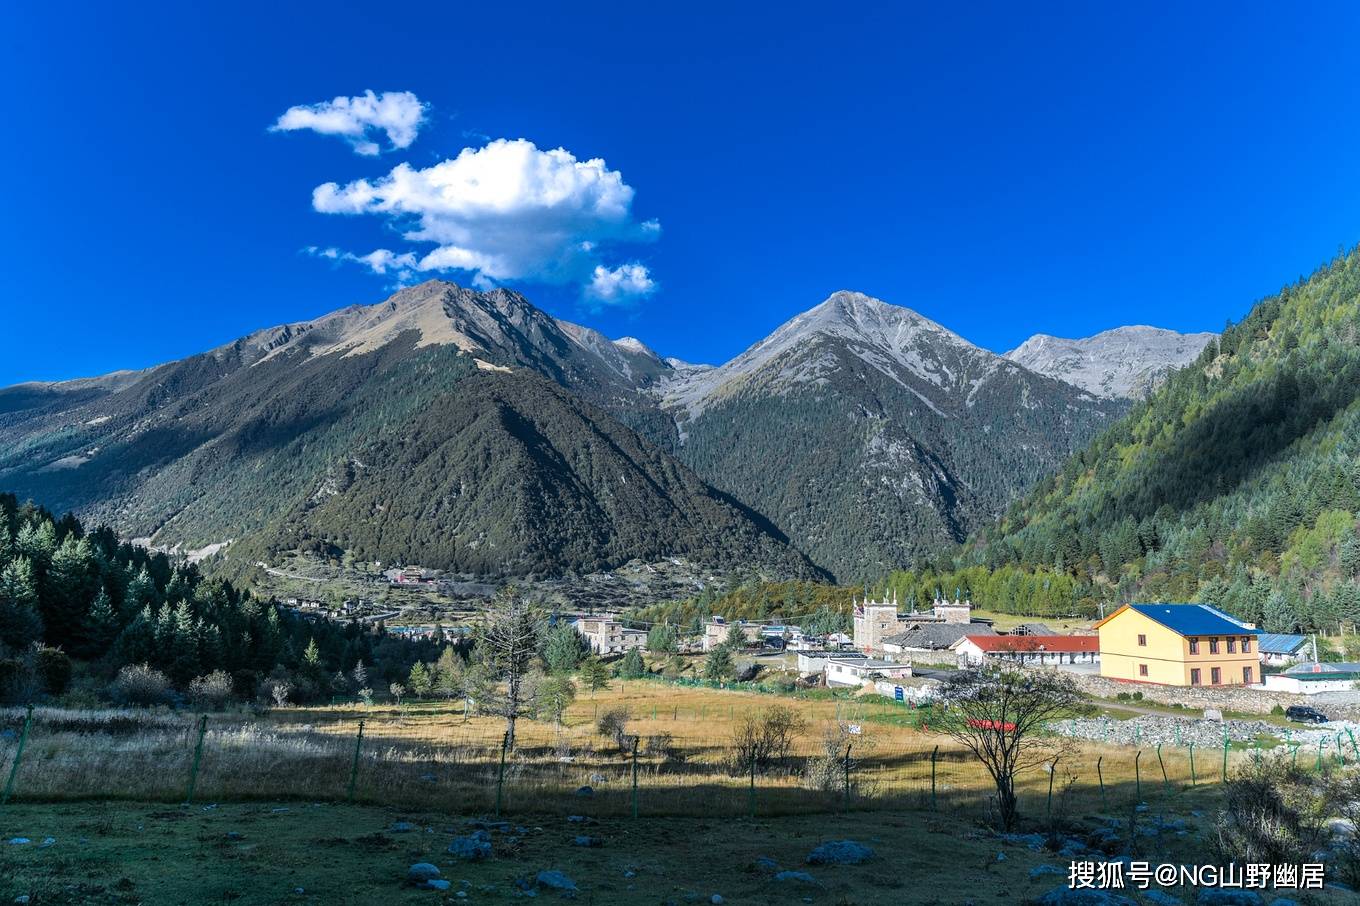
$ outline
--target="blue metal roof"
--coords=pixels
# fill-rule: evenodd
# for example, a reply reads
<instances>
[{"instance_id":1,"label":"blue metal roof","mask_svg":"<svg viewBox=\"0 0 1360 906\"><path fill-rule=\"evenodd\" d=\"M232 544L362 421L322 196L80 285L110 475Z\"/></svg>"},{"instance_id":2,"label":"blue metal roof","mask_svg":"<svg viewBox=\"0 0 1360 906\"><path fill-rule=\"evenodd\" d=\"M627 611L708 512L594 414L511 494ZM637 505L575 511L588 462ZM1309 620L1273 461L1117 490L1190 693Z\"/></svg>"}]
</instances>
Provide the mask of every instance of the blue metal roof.
<instances>
[{"instance_id":1,"label":"blue metal roof","mask_svg":"<svg viewBox=\"0 0 1360 906\"><path fill-rule=\"evenodd\" d=\"M1263 653L1279 654L1286 655L1296 653L1307 641L1307 636L1292 634L1263 633L1258 636L1258 650Z\"/></svg>"},{"instance_id":2,"label":"blue metal roof","mask_svg":"<svg viewBox=\"0 0 1360 906\"><path fill-rule=\"evenodd\" d=\"M1130 604L1130 608L1184 636L1219 635L1259 635L1259 630L1247 628L1214 608L1199 604L1176 604L1156 603L1152 604Z\"/></svg>"}]
</instances>

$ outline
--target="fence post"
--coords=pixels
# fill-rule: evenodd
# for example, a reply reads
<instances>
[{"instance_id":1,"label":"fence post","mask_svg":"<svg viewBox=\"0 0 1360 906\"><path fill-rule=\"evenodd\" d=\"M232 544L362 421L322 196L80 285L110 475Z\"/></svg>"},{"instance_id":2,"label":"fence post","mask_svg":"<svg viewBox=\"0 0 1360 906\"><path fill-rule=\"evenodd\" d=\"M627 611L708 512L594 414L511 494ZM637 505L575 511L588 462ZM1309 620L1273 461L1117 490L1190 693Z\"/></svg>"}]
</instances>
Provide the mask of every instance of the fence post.
<instances>
[{"instance_id":1,"label":"fence post","mask_svg":"<svg viewBox=\"0 0 1360 906\"><path fill-rule=\"evenodd\" d=\"M27 710L25 721L22 729L13 764L9 773L3 795L0 799L0 805L7 804L11 797L21 760L32 723L34 706L29 703Z\"/></svg>"},{"instance_id":2,"label":"fence post","mask_svg":"<svg viewBox=\"0 0 1360 906\"><path fill-rule=\"evenodd\" d=\"M1108 812L1108 804L1106 790L1104 785L1102 768L1103 756L1099 756L1096 764L1099 785L1102 801L1102 809Z\"/></svg>"},{"instance_id":3,"label":"fence post","mask_svg":"<svg viewBox=\"0 0 1360 906\"><path fill-rule=\"evenodd\" d=\"M1322 737L1318 743L1317 752L1316 769L1318 773L1321 773L1323 769L1323 753L1326 743L1326 737Z\"/></svg>"},{"instance_id":4,"label":"fence post","mask_svg":"<svg viewBox=\"0 0 1360 906\"><path fill-rule=\"evenodd\" d=\"M1142 752L1140 748L1136 753L1135 761L1136 797L1138 802L1142 802L1141 786L1140 760Z\"/></svg>"},{"instance_id":5,"label":"fence post","mask_svg":"<svg viewBox=\"0 0 1360 906\"><path fill-rule=\"evenodd\" d=\"M501 815L503 800L503 785L505 764L509 738L508 730L503 736L497 779L496 801L495 810L495 815L498 819Z\"/></svg>"},{"instance_id":6,"label":"fence post","mask_svg":"<svg viewBox=\"0 0 1360 906\"><path fill-rule=\"evenodd\" d=\"M1156 753L1158 758L1159 764L1164 781L1164 789L1169 792L1170 788L1169 780L1161 752L1162 744L1158 743L1156 747Z\"/></svg>"},{"instance_id":7,"label":"fence post","mask_svg":"<svg viewBox=\"0 0 1360 906\"><path fill-rule=\"evenodd\" d=\"M1221 774L1221 782L1226 783L1226 777L1228 761L1228 757L1230 744L1229 740L1225 737L1224 741Z\"/></svg>"},{"instance_id":8,"label":"fence post","mask_svg":"<svg viewBox=\"0 0 1360 906\"><path fill-rule=\"evenodd\" d=\"M204 714L200 716L199 727L186 797L186 805L192 805L201 758L208 717Z\"/></svg>"},{"instance_id":9,"label":"fence post","mask_svg":"<svg viewBox=\"0 0 1360 906\"><path fill-rule=\"evenodd\" d=\"M1189 763L1192 782L1192 786L1197 785L1197 778L1194 759L1194 745L1192 741L1189 745Z\"/></svg>"},{"instance_id":10,"label":"fence post","mask_svg":"<svg viewBox=\"0 0 1360 906\"><path fill-rule=\"evenodd\" d=\"M632 753L632 818L637 819L639 814L638 789L638 756L639 738L635 736L633 740Z\"/></svg>"},{"instance_id":11,"label":"fence post","mask_svg":"<svg viewBox=\"0 0 1360 906\"><path fill-rule=\"evenodd\" d=\"M352 765L347 794L347 802L353 803L355 796L360 755L363 737L364 721L360 718L358 729L354 753L352 760Z\"/></svg>"},{"instance_id":12,"label":"fence post","mask_svg":"<svg viewBox=\"0 0 1360 906\"><path fill-rule=\"evenodd\" d=\"M936 782L937 772L937 759L939 746L937 744L932 751L931 760L931 809L937 809L937 786Z\"/></svg>"},{"instance_id":13,"label":"fence post","mask_svg":"<svg viewBox=\"0 0 1360 906\"><path fill-rule=\"evenodd\" d=\"M850 756L852 744L848 743L846 753L844 757L844 805L847 810L849 808L851 795L850 776Z\"/></svg>"},{"instance_id":14,"label":"fence post","mask_svg":"<svg viewBox=\"0 0 1360 906\"><path fill-rule=\"evenodd\" d=\"M1056 757L1051 764L1049 770L1050 775L1048 788L1047 801L1047 820L1051 826L1052 821L1052 794L1054 782L1056 775L1056 764L1058 759Z\"/></svg>"},{"instance_id":15,"label":"fence post","mask_svg":"<svg viewBox=\"0 0 1360 906\"><path fill-rule=\"evenodd\" d=\"M750 782L748 802L749 816L754 820L756 816L756 759L752 756L750 766Z\"/></svg>"}]
</instances>

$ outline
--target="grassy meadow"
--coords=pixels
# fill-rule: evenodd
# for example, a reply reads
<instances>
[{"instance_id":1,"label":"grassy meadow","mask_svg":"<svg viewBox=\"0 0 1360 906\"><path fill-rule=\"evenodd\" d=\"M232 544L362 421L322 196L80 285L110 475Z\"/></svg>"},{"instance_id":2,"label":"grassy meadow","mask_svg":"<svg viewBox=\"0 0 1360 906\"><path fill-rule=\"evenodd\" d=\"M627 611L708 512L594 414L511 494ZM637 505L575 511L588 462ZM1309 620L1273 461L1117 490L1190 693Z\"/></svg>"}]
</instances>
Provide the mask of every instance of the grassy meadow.
<instances>
[{"instance_id":1,"label":"grassy meadow","mask_svg":"<svg viewBox=\"0 0 1360 906\"><path fill-rule=\"evenodd\" d=\"M587 812L598 817L632 814L635 764L631 752L598 731L598 716L620 708L629 715L626 733L639 739L636 767L637 809L644 814L686 816L765 816L858 809L936 808L983 816L991 789L985 769L953 741L921 725L922 713L875 696L851 698L815 691L793 697L615 679L609 689L578 698L559 725L547 720L520 720L517 746L500 765L503 720L464 713L461 701L275 709L266 713L239 712L209 715L195 784L196 800L348 800L364 803L478 812L494 810L498 793L505 814ZM17 801L112 800L179 802L186 798L198 740L198 717L188 712L38 710L14 786ZM1117 812L1137 801L1178 798L1192 787L1216 785L1222 767L1214 753L1200 753L1194 778L1185 749L1146 750L1136 766L1132 749L1067 741L1054 773L1035 770L1022 778L1023 808L1035 815L1054 811ZM791 706L804 721L784 761L754 778L734 766L733 737L743 719L776 705ZM16 750L22 712L0 711L0 777L7 776ZM850 747L848 792L844 756ZM577 794L586 785L593 789L589 799Z\"/></svg>"}]
</instances>

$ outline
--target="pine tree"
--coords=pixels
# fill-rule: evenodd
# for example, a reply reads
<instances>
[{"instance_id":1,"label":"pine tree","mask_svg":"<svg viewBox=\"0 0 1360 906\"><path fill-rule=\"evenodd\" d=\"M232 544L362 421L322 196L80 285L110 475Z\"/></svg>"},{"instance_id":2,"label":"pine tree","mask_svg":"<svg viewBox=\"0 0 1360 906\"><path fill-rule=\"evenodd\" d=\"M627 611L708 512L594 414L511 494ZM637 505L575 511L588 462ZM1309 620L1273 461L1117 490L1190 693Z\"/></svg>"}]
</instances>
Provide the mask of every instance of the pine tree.
<instances>
[{"instance_id":1,"label":"pine tree","mask_svg":"<svg viewBox=\"0 0 1360 906\"><path fill-rule=\"evenodd\" d=\"M705 661L703 678L711 682L720 682L731 677L734 672L734 665L730 650L727 645L721 645L710 651Z\"/></svg>"},{"instance_id":2,"label":"pine tree","mask_svg":"<svg viewBox=\"0 0 1360 906\"><path fill-rule=\"evenodd\" d=\"M654 626L649 630L647 638L647 649L654 654L666 654L675 653L679 651L678 635L674 626L667 623L662 623Z\"/></svg>"},{"instance_id":3,"label":"pine tree","mask_svg":"<svg viewBox=\"0 0 1360 906\"><path fill-rule=\"evenodd\" d=\"M626 679L636 679L647 675L647 669L640 648L630 648L625 654L619 666L619 677Z\"/></svg>"},{"instance_id":4,"label":"pine tree","mask_svg":"<svg viewBox=\"0 0 1360 906\"><path fill-rule=\"evenodd\" d=\"M116 657L119 663L126 665L149 663L155 658L157 648L156 627L156 618L152 612L150 606L146 606L120 634L114 646Z\"/></svg>"},{"instance_id":5,"label":"pine tree","mask_svg":"<svg viewBox=\"0 0 1360 906\"><path fill-rule=\"evenodd\" d=\"M82 647L73 650L73 655L86 659L92 659L102 656L111 648L120 633L121 627L110 598L106 590L101 588L97 594L86 615L84 625L81 632Z\"/></svg>"},{"instance_id":6,"label":"pine tree","mask_svg":"<svg viewBox=\"0 0 1360 906\"><path fill-rule=\"evenodd\" d=\"M43 638L43 625L39 610L39 598L36 580L30 559L25 556L20 556L7 564L0 572L0 643L13 649L22 650Z\"/></svg>"},{"instance_id":7,"label":"pine tree","mask_svg":"<svg viewBox=\"0 0 1360 906\"><path fill-rule=\"evenodd\" d=\"M167 661L167 673L178 685L184 685L203 672L197 640L197 630L195 617L187 601L181 601L170 616L171 633Z\"/></svg>"},{"instance_id":8,"label":"pine tree","mask_svg":"<svg viewBox=\"0 0 1360 906\"><path fill-rule=\"evenodd\" d=\"M417 661L411 668L408 678L408 685L412 693L420 698L425 698L431 693L433 686L430 669L423 662Z\"/></svg>"},{"instance_id":9,"label":"pine tree","mask_svg":"<svg viewBox=\"0 0 1360 906\"><path fill-rule=\"evenodd\" d=\"M609 670L597 656L591 655L583 660L579 669L579 675L583 684L593 697L595 692L608 688L609 684Z\"/></svg>"},{"instance_id":10,"label":"pine tree","mask_svg":"<svg viewBox=\"0 0 1360 906\"><path fill-rule=\"evenodd\" d=\"M452 646L447 646L441 653L433 669L433 685L435 694L440 695L451 701L462 694L462 678L466 668L466 662L458 656Z\"/></svg>"},{"instance_id":11,"label":"pine tree","mask_svg":"<svg viewBox=\"0 0 1360 906\"><path fill-rule=\"evenodd\" d=\"M77 652L85 647L81 634L89 608L98 590L98 579L92 550L88 540L69 533L53 554L41 591L42 611L48 644Z\"/></svg>"},{"instance_id":12,"label":"pine tree","mask_svg":"<svg viewBox=\"0 0 1360 906\"><path fill-rule=\"evenodd\" d=\"M148 606L158 605L155 583L144 565L139 573L129 581L123 600L122 611L126 617L130 619Z\"/></svg>"},{"instance_id":13,"label":"pine tree","mask_svg":"<svg viewBox=\"0 0 1360 906\"><path fill-rule=\"evenodd\" d=\"M743 626L738 623L733 623L729 625L723 645L735 651L740 651L746 646L747 640Z\"/></svg>"},{"instance_id":14,"label":"pine tree","mask_svg":"<svg viewBox=\"0 0 1360 906\"><path fill-rule=\"evenodd\" d=\"M544 653L544 659L550 671L554 673L568 673L575 670L581 659L581 636L573 627L565 624L560 624L549 631Z\"/></svg>"}]
</instances>

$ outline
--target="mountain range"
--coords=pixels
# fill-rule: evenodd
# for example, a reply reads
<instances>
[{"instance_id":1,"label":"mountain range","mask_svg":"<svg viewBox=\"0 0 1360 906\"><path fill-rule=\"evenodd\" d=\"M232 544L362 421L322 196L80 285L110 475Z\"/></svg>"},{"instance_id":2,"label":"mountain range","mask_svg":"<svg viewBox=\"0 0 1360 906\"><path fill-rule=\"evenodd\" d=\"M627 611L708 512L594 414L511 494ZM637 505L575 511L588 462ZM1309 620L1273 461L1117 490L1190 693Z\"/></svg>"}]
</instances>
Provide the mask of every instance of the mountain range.
<instances>
[{"instance_id":1,"label":"mountain range","mask_svg":"<svg viewBox=\"0 0 1360 906\"><path fill-rule=\"evenodd\" d=\"M1130 326L1111 329L1083 339L1064 339L1039 333L1004 355L1007 359L1039 373L1066 381L1104 399L1144 399L1173 372L1191 363L1216 335L1208 332L1188 334L1147 326Z\"/></svg>"},{"instance_id":2,"label":"mountain range","mask_svg":"<svg viewBox=\"0 0 1360 906\"><path fill-rule=\"evenodd\" d=\"M607 569L632 560L684 556L714 568L787 576L850 578L875 575L968 536L1119 418L1145 384L1130 376L1161 374L1197 339L1161 332L1086 343L1082 367L1067 367L1036 338L1006 358L986 351L913 311L844 291L788 322L730 362L714 367L664 358L635 338L616 339L550 316L511 290L475 291L437 280L401 290L383 302L263 330L208 352L152 368L54 384L23 384L0 390L0 486L159 545L218 551L235 570L291 550L409 562L486 576L549 575ZM1086 385L1095 373L1116 375L1094 388Z\"/></svg>"}]
</instances>

